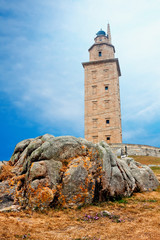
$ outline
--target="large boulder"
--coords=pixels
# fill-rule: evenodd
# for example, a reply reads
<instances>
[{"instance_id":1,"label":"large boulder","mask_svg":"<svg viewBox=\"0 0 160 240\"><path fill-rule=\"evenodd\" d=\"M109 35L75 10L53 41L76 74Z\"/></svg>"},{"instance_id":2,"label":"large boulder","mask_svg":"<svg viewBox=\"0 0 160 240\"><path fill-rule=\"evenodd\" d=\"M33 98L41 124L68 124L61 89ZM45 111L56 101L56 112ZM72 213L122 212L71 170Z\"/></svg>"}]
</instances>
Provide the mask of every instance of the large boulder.
<instances>
[{"instance_id":1,"label":"large boulder","mask_svg":"<svg viewBox=\"0 0 160 240\"><path fill-rule=\"evenodd\" d=\"M130 196L134 191L149 191L157 188L159 182L149 167L140 164L129 158L123 159L117 159L105 141L98 144L94 144L83 139L69 136L57 137L47 134L44 135L33 139L25 140L17 144L10 160L7 165L1 167L0 182L0 207L13 204L18 204L23 207L36 208L42 208L59 206L66 207L77 207L85 204L89 204L95 201L106 201L107 199L126 196Z\"/></svg>"}]
</instances>

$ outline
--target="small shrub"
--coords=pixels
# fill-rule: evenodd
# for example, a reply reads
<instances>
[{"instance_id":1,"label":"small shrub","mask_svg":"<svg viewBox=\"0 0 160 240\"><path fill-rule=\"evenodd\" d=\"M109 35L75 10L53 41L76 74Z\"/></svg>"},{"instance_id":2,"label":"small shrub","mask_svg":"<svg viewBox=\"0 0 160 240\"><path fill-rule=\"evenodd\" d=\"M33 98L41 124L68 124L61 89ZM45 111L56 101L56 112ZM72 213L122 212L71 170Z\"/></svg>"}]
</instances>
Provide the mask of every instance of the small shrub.
<instances>
[{"instance_id":1,"label":"small shrub","mask_svg":"<svg viewBox=\"0 0 160 240\"><path fill-rule=\"evenodd\" d=\"M127 204L129 202L125 199L121 199L116 201L119 203Z\"/></svg>"}]
</instances>

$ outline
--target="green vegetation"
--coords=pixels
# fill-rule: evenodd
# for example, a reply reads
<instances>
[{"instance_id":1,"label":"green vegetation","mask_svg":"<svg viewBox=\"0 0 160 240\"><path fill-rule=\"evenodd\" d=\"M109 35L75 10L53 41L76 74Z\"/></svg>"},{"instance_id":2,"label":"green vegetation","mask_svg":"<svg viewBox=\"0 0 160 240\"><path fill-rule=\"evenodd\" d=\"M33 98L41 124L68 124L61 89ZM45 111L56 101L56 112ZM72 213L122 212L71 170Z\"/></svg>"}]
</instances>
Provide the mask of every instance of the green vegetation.
<instances>
[{"instance_id":1,"label":"green vegetation","mask_svg":"<svg viewBox=\"0 0 160 240\"><path fill-rule=\"evenodd\" d=\"M150 167L155 174L160 174L160 167L158 166L154 166Z\"/></svg>"}]
</instances>

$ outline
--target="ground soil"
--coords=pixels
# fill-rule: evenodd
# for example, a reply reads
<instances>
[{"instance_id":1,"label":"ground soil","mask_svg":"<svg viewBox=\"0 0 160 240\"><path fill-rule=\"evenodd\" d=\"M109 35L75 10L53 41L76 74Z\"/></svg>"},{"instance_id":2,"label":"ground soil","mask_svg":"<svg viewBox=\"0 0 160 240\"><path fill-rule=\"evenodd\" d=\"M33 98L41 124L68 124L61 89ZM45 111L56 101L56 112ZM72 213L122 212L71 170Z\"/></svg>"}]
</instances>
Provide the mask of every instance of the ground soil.
<instances>
[{"instance_id":1,"label":"ground soil","mask_svg":"<svg viewBox=\"0 0 160 240\"><path fill-rule=\"evenodd\" d=\"M4 240L8 239L15 240L19 239L42 240L79 240L83 239L88 240L138 240L160 240L160 187L155 191L151 192L139 193L134 194L132 197L123 199L118 201L100 203L96 205L81 207L83 208L77 210L69 209L62 209L64 210L56 209L43 212L39 212L25 211L4 213L0 213L0 240ZM111 213L113 217L111 219L104 216L96 220L91 218L92 219L85 218L85 215L95 217L97 213L104 211L105 210ZM120 217L113 218L118 215Z\"/></svg>"}]
</instances>

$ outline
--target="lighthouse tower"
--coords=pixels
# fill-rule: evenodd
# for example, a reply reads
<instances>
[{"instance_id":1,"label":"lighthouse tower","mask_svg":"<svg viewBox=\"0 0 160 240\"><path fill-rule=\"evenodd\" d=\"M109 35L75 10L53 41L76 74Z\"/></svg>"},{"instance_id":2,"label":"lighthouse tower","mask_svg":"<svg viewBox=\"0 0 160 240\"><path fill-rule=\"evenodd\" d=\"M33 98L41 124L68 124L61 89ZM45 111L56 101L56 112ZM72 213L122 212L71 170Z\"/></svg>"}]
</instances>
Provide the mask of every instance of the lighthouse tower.
<instances>
[{"instance_id":1,"label":"lighthouse tower","mask_svg":"<svg viewBox=\"0 0 160 240\"><path fill-rule=\"evenodd\" d=\"M115 56L115 49L111 42L111 36L110 27L108 23L107 35L102 29L98 31L94 40L95 42L89 49L89 62L82 63L85 73L85 138L89 141L96 143L102 140L106 141L108 143L122 143L121 115L120 100L119 77L121 74L118 60Z\"/></svg>"}]
</instances>

